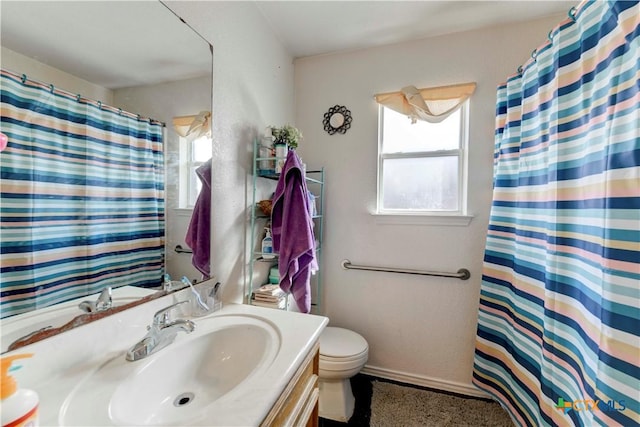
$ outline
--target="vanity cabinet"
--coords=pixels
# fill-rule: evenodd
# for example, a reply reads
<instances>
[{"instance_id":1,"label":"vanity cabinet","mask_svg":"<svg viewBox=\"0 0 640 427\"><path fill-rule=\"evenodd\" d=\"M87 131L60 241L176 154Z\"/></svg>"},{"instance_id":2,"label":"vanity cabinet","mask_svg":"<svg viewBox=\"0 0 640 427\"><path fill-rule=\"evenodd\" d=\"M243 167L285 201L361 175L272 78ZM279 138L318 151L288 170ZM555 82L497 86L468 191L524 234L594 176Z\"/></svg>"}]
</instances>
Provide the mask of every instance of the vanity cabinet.
<instances>
[{"instance_id":1,"label":"vanity cabinet","mask_svg":"<svg viewBox=\"0 0 640 427\"><path fill-rule=\"evenodd\" d=\"M271 218L258 207L259 201L269 199L275 190L280 174L275 172L275 166L278 161L283 161L287 158L273 157L260 157L260 150L259 139L254 140L253 155L252 194L251 205L249 209L250 215L249 246L251 250L251 255L248 278L245 284L245 303L252 304L252 292L267 282L268 273L259 270L268 269L277 265L278 259L277 255L271 259L265 259L261 251L262 240L265 236L264 229L270 222ZM307 188L314 197L315 204L314 227L314 233L316 241L316 258L319 268L321 263L324 217L324 192L325 176L324 167L317 170L307 170L305 177ZM320 315L321 289L322 279L320 270L311 276L311 288L312 300L311 313ZM288 311L288 305L283 308Z\"/></svg>"},{"instance_id":2,"label":"vanity cabinet","mask_svg":"<svg viewBox=\"0 0 640 427\"><path fill-rule=\"evenodd\" d=\"M319 344L316 343L290 381L261 425L265 427L297 426L318 427L318 405L319 389L318 385L319 363Z\"/></svg>"},{"instance_id":3,"label":"vanity cabinet","mask_svg":"<svg viewBox=\"0 0 640 427\"><path fill-rule=\"evenodd\" d=\"M125 360L125 352L141 338L145 326L159 310L190 298L191 290L186 288L46 339L31 344L18 351L31 353L33 357L23 363L23 368L11 373L20 386L36 391L40 397L39 414L40 426L117 426L146 425L151 415L157 425L274 426L318 426L319 366L319 339L328 322L327 317L264 309L244 304L227 303L219 311L195 319L197 327L189 334L178 334L173 343L146 358L133 363ZM198 397L187 395L197 382ZM178 411L171 401L182 407ZM253 373L243 377L242 372Z\"/></svg>"}]
</instances>

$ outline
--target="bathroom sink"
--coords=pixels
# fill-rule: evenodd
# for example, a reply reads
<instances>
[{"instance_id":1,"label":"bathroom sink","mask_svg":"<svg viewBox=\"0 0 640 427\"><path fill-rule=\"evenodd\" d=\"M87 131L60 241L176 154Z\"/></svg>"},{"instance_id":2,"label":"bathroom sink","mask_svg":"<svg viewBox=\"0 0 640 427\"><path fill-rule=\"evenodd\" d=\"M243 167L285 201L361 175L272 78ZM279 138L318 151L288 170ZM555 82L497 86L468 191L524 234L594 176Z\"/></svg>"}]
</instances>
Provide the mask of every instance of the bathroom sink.
<instances>
[{"instance_id":1,"label":"bathroom sink","mask_svg":"<svg viewBox=\"0 0 640 427\"><path fill-rule=\"evenodd\" d=\"M124 352L107 356L104 363L85 377L71 392L62 406L59 416L59 425L211 425L217 413L212 407L227 401L232 402L242 395L243 390L251 388L251 379L266 373L280 350L281 338L278 329L267 320L247 315L227 315L195 319L196 327L192 334L179 333L174 343L144 359L133 362L126 361Z\"/></svg>"},{"instance_id":2,"label":"bathroom sink","mask_svg":"<svg viewBox=\"0 0 640 427\"><path fill-rule=\"evenodd\" d=\"M25 313L2 319L2 352L7 351L8 346L18 339L46 327L59 327L64 325L76 317L85 313L77 306L81 302L87 300L93 301L97 298L99 294L95 294ZM114 308L137 300L156 291L154 290L129 286L112 289L112 303Z\"/></svg>"}]
</instances>

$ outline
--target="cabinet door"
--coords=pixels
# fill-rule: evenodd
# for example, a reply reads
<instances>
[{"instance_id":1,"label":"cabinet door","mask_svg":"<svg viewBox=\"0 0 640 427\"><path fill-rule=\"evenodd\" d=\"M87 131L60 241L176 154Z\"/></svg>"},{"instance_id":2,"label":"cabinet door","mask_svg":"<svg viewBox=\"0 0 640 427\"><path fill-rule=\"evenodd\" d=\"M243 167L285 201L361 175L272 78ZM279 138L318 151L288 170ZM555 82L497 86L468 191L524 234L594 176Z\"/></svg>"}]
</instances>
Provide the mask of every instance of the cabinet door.
<instances>
[{"instance_id":1,"label":"cabinet door","mask_svg":"<svg viewBox=\"0 0 640 427\"><path fill-rule=\"evenodd\" d=\"M319 360L319 344L317 343L309 353L261 425L277 427L286 426L312 426L314 427L318 425L318 401L319 393L318 382Z\"/></svg>"}]
</instances>

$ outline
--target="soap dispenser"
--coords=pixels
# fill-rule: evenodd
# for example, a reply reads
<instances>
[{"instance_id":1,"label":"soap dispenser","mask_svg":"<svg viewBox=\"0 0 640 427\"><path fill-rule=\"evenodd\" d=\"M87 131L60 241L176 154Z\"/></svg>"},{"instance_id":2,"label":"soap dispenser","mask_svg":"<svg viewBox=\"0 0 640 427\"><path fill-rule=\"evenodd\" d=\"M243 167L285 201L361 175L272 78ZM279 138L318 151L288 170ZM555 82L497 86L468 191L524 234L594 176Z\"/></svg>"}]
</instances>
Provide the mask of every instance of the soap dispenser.
<instances>
[{"instance_id":1,"label":"soap dispenser","mask_svg":"<svg viewBox=\"0 0 640 427\"><path fill-rule=\"evenodd\" d=\"M27 358L32 356L32 354L19 354L0 358L1 370L1 377L0 392L2 412L1 417L2 426L29 427L38 427L38 410L39 398L35 391L24 389L18 389L16 381L13 377L9 375L9 370L13 361L17 359Z\"/></svg>"},{"instance_id":2,"label":"soap dispenser","mask_svg":"<svg viewBox=\"0 0 640 427\"><path fill-rule=\"evenodd\" d=\"M269 227L265 227L266 233L266 237L262 241L262 246L261 250L263 259L274 259L275 255L273 253L273 240L271 236L271 231Z\"/></svg>"}]
</instances>

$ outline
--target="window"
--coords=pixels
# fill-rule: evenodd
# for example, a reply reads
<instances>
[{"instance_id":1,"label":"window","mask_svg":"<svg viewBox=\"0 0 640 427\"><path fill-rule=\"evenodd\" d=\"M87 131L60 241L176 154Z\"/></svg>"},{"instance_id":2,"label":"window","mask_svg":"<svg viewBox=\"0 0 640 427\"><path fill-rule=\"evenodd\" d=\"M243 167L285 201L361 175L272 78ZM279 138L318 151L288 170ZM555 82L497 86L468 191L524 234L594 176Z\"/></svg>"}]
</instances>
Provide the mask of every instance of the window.
<instances>
[{"instance_id":1,"label":"window","mask_svg":"<svg viewBox=\"0 0 640 427\"><path fill-rule=\"evenodd\" d=\"M194 207L200 191L202 184L196 172L197 169L211 158L212 152L211 125L211 113L208 111L201 111L196 115L174 117L173 122L173 128L179 139L179 155L178 206L182 209L190 209Z\"/></svg>"},{"instance_id":2,"label":"window","mask_svg":"<svg viewBox=\"0 0 640 427\"><path fill-rule=\"evenodd\" d=\"M378 214L399 214L466 215L466 154L468 100L457 110L440 123L432 123L420 120L412 124L405 114L401 114L381 105L379 110L378 200Z\"/></svg>"},{"instance_id":3,"label":"window","mask_svg":"<svg viewBox=\"0 0 640 427\"><path fill-rule=\"evenodd\" d=\"M194 136L180 137L180 179L179 204L181 208L193 208L195 204L201 188L202 184L196 172L197 168L211 158L212 142L211 138L206 136Z\"/></svg>"}]
</instances>

